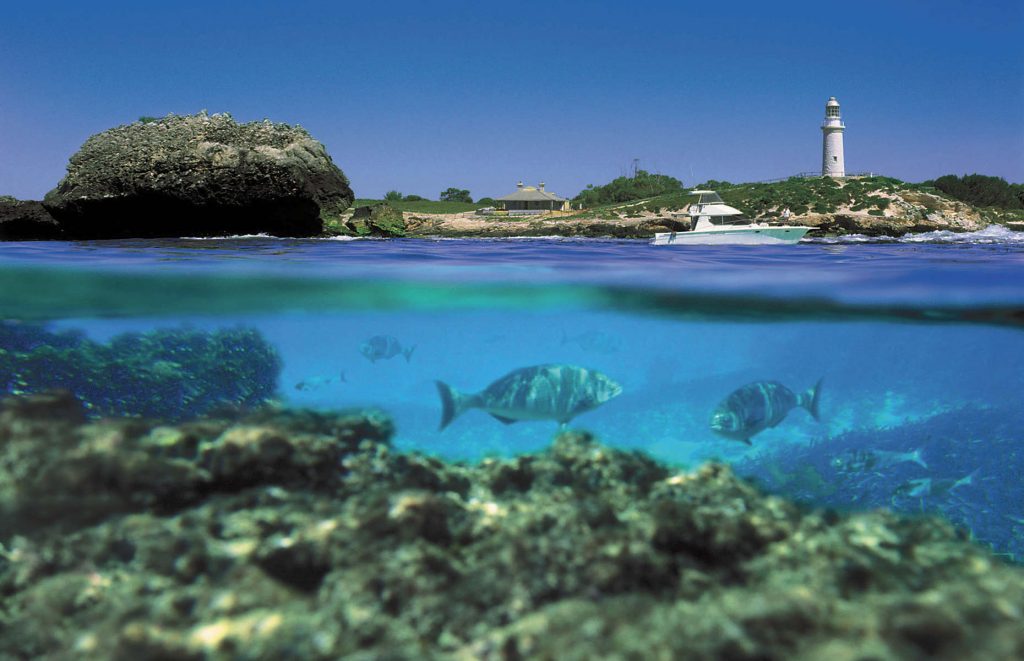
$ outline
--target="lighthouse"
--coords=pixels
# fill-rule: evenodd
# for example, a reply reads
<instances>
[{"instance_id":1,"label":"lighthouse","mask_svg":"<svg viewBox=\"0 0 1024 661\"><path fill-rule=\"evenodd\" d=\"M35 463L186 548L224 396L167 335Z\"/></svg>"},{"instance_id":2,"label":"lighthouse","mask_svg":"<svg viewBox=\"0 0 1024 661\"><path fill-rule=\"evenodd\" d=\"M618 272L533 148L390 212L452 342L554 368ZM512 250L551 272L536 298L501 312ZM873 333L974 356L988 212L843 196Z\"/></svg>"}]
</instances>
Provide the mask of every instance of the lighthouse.
<instances>
[{"instance_id":1,"label":"lighthouse","mask_svg":"<svg viewBox=\"0 0 1024 661\"><path fill-rule=\"evenodd\" d=\"M843 140L843 134L845 127L841 120L839 103L834 96L828 99L825 109L825 118L821 127L823 134L823 149L822 176L837 177L845 177L845 170Z\"/></svg>"}]
</instances>

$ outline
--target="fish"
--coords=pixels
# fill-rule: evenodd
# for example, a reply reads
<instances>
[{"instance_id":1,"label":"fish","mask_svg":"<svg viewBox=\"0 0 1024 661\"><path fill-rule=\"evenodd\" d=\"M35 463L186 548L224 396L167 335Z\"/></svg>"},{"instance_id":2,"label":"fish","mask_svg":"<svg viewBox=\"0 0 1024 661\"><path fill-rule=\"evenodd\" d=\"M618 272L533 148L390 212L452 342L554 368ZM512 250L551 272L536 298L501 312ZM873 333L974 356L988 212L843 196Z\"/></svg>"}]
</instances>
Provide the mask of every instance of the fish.
<instances>
[{"instance_id":1,"label":"fish","mask_svg":"<svg viewBox=\"0 0 1024 661\"><path fill-rule=\"evenodd\" d=\"M958 488L973 484L973 480L978 471L976 470L959 479L949 478L934 479L929 477L909 480L897 487L890 501L895 505L897 499L905 497L910 498L919 498L932 497L941 498L949 494Z\"/></svg>"},{"instance_id":2,"label":"fish","mask_svg":"<svg viewBox=\"0 0 1024 661\"><path fill-rule=\"evenodd\" d=\"M309 391L335 383L347 383L347 378L343 369L337 375L329 377L325 376L314 376L303 380L295 384L294 389L301 391Z\"/></svg>"},{"instance_id":3,"label":"fish","mask_svg":"<svg viewBox=\"0 0 1024 661\"><path fill-rule=\"evenodd\" d=\"M719 435L751 445L751 437L782 422L792 408L799 406L805 408L815 420L820 421L819 410L820 388L823 380L819 380L815 386L798 395L779 382L771 381L761 381L748 384L732 392L713 411L710 420L710 428Z\"/></svg>"},{"instance_id":4,"label":"fish","mask_svg":"<svg viewBox=\"0 0 1024 661\"><path fill-rule=\"evenodd\" d=\"M621 394L622 387L603 373L582 367L564 364L545 364L517 369L501 377L476 394L462 393L442 381L435 381L441 399L442 411L440 430L444 429L456 418L469 409L482 409L504 424L530 420L553 420L564 426L575 417L599 406Z\"/></svg>"},{"instance_id":5,"label":"fish","mask_svg":"<svg viewBox=\"0 0 1024 661\"><path fill-rule=\"evenodd\" d=\"M416 350L416 344L404 350L399 340L390 335L378 335L368 339L368 340L360 345L359 350L372 364L381 359L390 359L400 354L404 356L407 362L410 362L412 353Z\"/></svg>"},{"instance_id":6,"label":"fish","mask_svg":"<svg viewBox=\"0 0 1024 661\"><path fill-rule=\"evenodd\" d=\"M603 331L595 330L587 331L574 337L569 337L563 329L561 344L573 343L577 345L585 351L589 352L605 354L613 353L618 351L621 345L621 339Z\"/></svg>"},{"instance_id":7,"label":"fish","mask_svg":"<svg viewBox=\"0 0 1024 661\"><path fill-rule=\"evenodd\" d=\"M846 451L832 459L830 464L837 473L845 475L853 474L892 467L898 464L907 462L917 464L927 469L928 465L924 460L920 448L910 452L896 452L877 450L865 450L859 449Z\"/></svg>"}]
</instances>

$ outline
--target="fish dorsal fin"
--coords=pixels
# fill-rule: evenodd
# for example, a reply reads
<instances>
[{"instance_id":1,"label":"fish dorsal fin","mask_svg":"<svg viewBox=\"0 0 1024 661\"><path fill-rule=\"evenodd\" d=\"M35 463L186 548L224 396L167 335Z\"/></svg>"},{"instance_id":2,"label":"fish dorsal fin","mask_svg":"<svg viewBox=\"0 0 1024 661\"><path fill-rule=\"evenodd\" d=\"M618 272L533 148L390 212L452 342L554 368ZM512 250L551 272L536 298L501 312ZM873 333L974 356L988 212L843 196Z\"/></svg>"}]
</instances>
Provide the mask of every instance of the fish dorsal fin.
<instances>
[{"instance_id":1,"label":"fish dorsal fin","mask_svg":"<svg viewBox=\"0 0 1024 661\"><path fill-rule=\"evenodd\" d=\"M496 419L506 425L513 424L517 422L517 420L491 413L491 415Z\"/></svg>"}]
</instances>

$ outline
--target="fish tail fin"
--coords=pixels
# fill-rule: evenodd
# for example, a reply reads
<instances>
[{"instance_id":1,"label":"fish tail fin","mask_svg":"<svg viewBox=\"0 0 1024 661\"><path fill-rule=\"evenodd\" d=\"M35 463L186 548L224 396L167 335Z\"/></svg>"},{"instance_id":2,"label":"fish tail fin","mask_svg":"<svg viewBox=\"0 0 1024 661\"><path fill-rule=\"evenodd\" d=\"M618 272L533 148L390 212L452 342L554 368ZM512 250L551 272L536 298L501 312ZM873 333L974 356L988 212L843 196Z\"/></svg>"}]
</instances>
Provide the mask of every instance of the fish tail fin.
<instances>
[{"instance_id":1,"label":"fish tail fin","mask_svg":"<svg viewBox=\"0 0 1024 661\"><path fill-rule=\"evenodd\" d=\"M407 363L411 361L411 357L416 348L417 345L412 345L412 346L402 351Z\"/></svg>"},{"instance_id":2,"label":"fish tail fin","mask_svg":"<svg viewBox=\"0 0 1024 661\"><path fill-rule=\"evenodd\" d=\"M435 381L441 400L442 406L442 417L439 430L443 430L457 417L470 407L472 398L465 395L440 380Z\"/></svg>"},{"instance_id":3,"label":"fish tail fin","mask_svg":"<svg viewBox=\"0 0 1024 661\"><path fill-rule=\"evenodd\" d=\"M953 485L950 490L954 489L961 486L972 485L974 477L978 473L980 469L976 468L972 472L956 481Z\"/></svg>"},{"instance_id":4,"label":"fish tail fin","mask_svg":"<svg viewBox=\"0 0 1024 661\"><path fill-rule=\"evenodd\" d=\"M927 469L929 467L921 454L921 448L915 450L910 454L909 459L913 462Z\"/></svg>"},{"instance_id":5,"label":"fish tail fin","mask_svg":"<svg viewBox=\"0 0 1024 661\"><path fill-rule=\"evenodd\" d=\"M823 379L819 379L817 383L811 388L800 395L798 404L806 409L812 416L815 420L820 422L820 392Z\"/></svg>"}]
</instances>

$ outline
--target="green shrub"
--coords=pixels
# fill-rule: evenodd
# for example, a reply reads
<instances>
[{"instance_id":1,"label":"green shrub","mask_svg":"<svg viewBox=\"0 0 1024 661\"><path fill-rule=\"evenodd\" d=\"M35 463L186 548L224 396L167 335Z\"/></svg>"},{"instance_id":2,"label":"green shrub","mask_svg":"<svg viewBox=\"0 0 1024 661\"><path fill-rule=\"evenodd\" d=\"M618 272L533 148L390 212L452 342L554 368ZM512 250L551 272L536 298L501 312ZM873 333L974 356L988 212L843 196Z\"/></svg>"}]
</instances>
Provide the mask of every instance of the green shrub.
<instances>
[{"instance_id":1,"label":"green shrub","mask_svg":"<svg viewBox=\"0 0 1024 661\"><path fill-rule=\"evenodd\" d=\"M469 191L465 189L459 189L452 187L440 193L439 200L443 202L462 202L471 204L473 201Z\"/></svg>"},{"instance_id":2,"label":"green shrub","mask_svg":"<svg viewBox=\"0 0 1024 661\"><path fill-rule=\"evenodd\" d=\"M934 187L956 199L977 206L1007 209L1024 209L1024 184L1010 184L1002 178L977 174L960 176L948 175L940 177L933 182Z\"/></svg>"},{"instance_id":3,"label":"green shrub","mask_svg":"<svg viewBox=\"0 0 1024 661\"><path fill-rule=\"evenodd\" d=\"M589 185L572 200L586 207L593 207L610 204L626 202L677 192L683 192L683 182L667 175L653 174L643 170L638 170L635 177L620 177L602 186Z\"/></svg>"}]
</instances>

